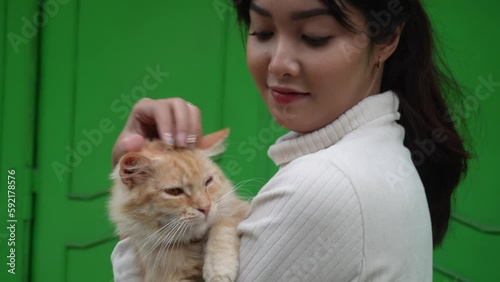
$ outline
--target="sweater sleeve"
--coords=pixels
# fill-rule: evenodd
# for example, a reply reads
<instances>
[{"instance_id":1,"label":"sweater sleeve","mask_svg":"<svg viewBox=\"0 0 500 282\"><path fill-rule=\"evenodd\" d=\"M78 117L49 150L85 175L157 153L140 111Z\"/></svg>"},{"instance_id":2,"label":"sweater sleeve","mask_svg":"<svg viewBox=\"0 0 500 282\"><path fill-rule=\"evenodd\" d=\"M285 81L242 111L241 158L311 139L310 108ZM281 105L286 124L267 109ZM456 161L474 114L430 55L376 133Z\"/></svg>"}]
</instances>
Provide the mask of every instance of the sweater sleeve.
<instances>
[{"instance_id":1,"label":"sweater sleeve","mask_svg":"<svg viewBox=\"0 0 500 282\"><path fill-rule=\"evenodd\" d=\"M252 201L250 214L239 226L239 231L242 236L240 251L240 269L237 282L278 281L322 281L358 281L363 263L363 231L361 211L358 199L349 179L335 166L327 161L297 159L283 168L266 184Z\"/></svg>"},{"instance_id":2,"label":"sweater sleeve","mask_svg":"<svg viewBox=\"0 0 500 282\"><path fill-rule=\"evenodd\" d=\"M111 258L113 268L114 282L142 282L142 279L139 268L137 266L136 253L131 246L128 237L126 239L119 241L112 253Z\"/></svg>"}]
</instances>

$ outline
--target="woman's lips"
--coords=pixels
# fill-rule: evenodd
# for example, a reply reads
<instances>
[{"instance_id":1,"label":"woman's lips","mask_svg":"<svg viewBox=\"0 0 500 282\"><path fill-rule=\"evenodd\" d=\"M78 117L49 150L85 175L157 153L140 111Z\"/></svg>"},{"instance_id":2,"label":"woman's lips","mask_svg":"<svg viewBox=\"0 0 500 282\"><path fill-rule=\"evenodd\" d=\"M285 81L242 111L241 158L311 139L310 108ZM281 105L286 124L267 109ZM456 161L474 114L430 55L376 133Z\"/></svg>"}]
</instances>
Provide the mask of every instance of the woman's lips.
<instances>
[{"instance_id":1,"label":"woman's lips","mask_svg":"<svg viewBox=\"0 0 500 282\"><path fill-rule=\"evenodd\" d=\"M289 104L296 101L301 99L309 95L309 93L305 93L289 92L287 93L281 92L271 89L271 93L273 98L277 103L282 104Z\"/></svg>"}]
</instances>

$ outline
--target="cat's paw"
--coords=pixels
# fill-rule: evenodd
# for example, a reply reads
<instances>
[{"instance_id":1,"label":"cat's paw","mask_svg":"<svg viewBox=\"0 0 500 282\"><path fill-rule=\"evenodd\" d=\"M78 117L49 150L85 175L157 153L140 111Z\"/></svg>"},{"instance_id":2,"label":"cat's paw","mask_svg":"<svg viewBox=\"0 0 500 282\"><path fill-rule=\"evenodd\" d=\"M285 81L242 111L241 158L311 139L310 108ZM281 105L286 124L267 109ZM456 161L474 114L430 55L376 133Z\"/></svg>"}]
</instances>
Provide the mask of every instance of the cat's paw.
<instances>
[{"instance_id":1,"label":"cat's paw","mask_svg":"<svg viewBox=\"0 0 500 282\"><path fill-rule=\"evenodd\" d=\"M211 278L204 277L205 282L233 282L236 280L230 277L226 276L216 275L218 276L210 277Z\"/></svg>"},{"instance_id":2,"label":"cat's paw","mask_svg":"<svg viewBox=\"0 0 500 282\"><path fill-rule=\"evenodd\" d=\"M222 265L213 265L209 268L206 264L203 269L203 277L205 281L206 282L233 282L236 280L237 272L238 270L233 267L225 267Z\"/></svg>"},{"instance_id":3,"label":"cat's paw","mask_svg":"<svg viewBox=\"0 0 500 282\"><path fill-rule=\"evenodd\" d=\"M203 267L203 277L206 282L231 282L235 281L238 274L238 270L239 266L238 262L237 257L233 257L229 256L219 257L208 255L206 255L205 260Z\"/></svg>"}]
</instances>

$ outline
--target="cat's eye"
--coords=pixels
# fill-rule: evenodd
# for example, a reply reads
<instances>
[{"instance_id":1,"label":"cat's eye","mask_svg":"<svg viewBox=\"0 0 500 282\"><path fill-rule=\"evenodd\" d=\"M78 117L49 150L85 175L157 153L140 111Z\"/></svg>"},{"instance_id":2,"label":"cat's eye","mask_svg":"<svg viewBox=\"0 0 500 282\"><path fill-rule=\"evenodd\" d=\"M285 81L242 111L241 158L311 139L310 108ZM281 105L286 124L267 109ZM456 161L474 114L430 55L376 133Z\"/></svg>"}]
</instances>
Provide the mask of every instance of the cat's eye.
<instances>
[{"instance_id":1,"label":"cat's eye","mask_svg":"<svg viewBox=\"0 0 500 282\"><path fill-rule=\"evenodd\" d=\"M170 195L174 196L178 196L182 194L184 194L184 190L181 188L168 188L170 189L165 189L164 192Z\"/></svg>"},{"instance_id":2,"label":"cat's eye","mask_svg":"<svg viewBox=\"0 0 500 282\"><path fill-rule=\"evenodd\" d=\"M212 184L213 180L213 178L211 175L205 182L205 186L210 186L208 185Z\"/></svg>"}]
</instances>

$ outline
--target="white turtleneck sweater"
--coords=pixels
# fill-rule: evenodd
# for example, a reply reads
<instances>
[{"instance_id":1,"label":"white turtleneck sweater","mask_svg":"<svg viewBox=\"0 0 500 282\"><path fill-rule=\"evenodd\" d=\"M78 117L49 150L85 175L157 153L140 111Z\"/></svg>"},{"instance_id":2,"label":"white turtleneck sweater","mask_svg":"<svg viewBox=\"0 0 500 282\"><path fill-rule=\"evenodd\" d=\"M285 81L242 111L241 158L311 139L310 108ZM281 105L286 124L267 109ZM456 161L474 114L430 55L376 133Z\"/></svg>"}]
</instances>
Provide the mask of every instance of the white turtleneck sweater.
<instances>
[{"instance_id":1,"label":"white turtleneck sweater","mask_svg":"<svg viewBox=\"0 0 500 282\"><path fill-rule=\"evenodd\" d=\"M270 157L280 169L252 200L250 214L239 226L242 237L240 252L240 270L237 282L305 281L309 282L344 281L432 281L432 235L430 218L423 185L412 162L409 150L403 145L404 129L396 123L400 116L398 112L399 101L394 92L387 92L367 97L330 124L314 132L303 135L291 132L281 137L268 151ZM128 245L127 239L119 242L112 255L115 281L124 282L138 282L134 253Z\"/></svg>"}]
</instances>

